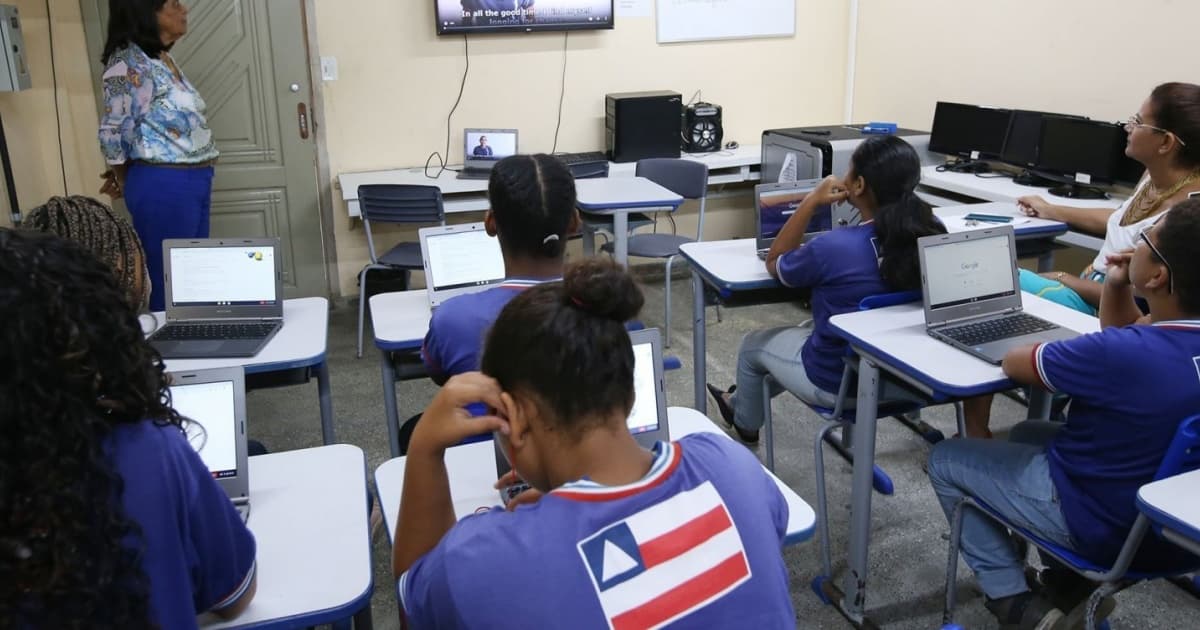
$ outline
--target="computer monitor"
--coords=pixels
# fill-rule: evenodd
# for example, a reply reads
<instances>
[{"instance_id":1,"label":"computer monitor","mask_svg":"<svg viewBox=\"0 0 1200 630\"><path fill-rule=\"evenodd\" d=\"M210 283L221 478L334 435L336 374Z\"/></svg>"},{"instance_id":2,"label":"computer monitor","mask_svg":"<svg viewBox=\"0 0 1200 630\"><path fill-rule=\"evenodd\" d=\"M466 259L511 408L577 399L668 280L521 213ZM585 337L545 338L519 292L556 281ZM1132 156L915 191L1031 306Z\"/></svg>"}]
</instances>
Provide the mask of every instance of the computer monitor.
<instances>
[{"instance_id":1,"label":"computer monitor","mask_svg":"<svg viewBox=\"0 0 1200 630\"><path fill-rule=\"evenodd\" d=\"M1105 193L1087 186L1096 183L1110 183L1116 178L1126 137L1122 126L1109 122L1054 116L1045 116L1042 123L1036 172L1040 175L1057 179L1067 184L1051 189L1050 193L1057 196L1080 198L1105 198Z\"/></svg>"},{"instance_id":2,"label":"computer monitor","mask_svg":"<svg viewBox=\"0 0 1200 630\"><path fill-rule=\"evenodd\" d=\"M489 169L499 160L516 154L518 145L518 131L514 129L494 129L466 128L464 132L464 164L466 168L481 169Z\"/></svg>"},{"instance_id":3,"label":"computer monitor","mask_svg":"<svg viewBox=\"0 0 1200 630\"><path fill-rule=\"evenodd\" d=\"M1042 121L1045 116L1084 118L1080 116L1028 110L1013 110L1012 117L1001 158L1005 163L1026 169L1034 168L1037 163ZM1027 185L1047 187L1053 186L1055 181L1040 177L1027 170L1013 177L1015 183Z\"/></svg>"},{"instance_id":4,"label":"computer monitor","mask_svg":"<svg viewBox=\"0 0 1200 630\"><path fill-rule=\"evenodd\" d=\"M1003 152L1012 114L1012 110L938 101L936 108L929 143L929 151L965 158L972 161L999 158Z\"/></svg>"}]
</instances>

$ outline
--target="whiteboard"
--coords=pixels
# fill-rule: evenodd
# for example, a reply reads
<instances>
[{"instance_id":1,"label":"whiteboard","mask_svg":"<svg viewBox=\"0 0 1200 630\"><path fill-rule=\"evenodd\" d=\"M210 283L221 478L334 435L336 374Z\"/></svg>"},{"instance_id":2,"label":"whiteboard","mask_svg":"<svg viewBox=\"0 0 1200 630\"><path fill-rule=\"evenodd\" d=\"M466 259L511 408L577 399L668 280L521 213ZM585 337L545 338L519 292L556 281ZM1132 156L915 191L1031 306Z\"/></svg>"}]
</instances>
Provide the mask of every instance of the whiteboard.
<instances>
[{"instance_id":1,"label":"whiteboard","mask_svg":"<svg viewBox=\"0 0 1200 630\"><path fill-rule=\"evenodd\" d=\"M657 42L662 43L722 39L793 36L795 32L795 0L656 0Z\"/></svg>"}]
</instances>

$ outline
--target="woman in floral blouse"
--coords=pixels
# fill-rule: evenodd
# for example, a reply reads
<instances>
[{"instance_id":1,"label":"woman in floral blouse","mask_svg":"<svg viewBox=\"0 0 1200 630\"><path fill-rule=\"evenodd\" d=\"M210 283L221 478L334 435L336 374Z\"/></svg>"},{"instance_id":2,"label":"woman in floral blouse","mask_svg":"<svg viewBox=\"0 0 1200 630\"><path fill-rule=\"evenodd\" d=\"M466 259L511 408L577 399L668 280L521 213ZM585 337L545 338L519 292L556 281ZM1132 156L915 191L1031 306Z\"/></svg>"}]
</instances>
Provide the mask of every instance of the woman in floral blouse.
<instances>
[{"instance_id":1,"label":"woman in floral blouse","mask_svg":"<svg viewBox=\"0 0 1200 630\"><path fill-rule=\"evenodd\" d=\"M102 57L104 109L99 126L99 143L109 170L102 175L105 181L100 191L116 198L123 196L145 250L153 289L150 299L151 310L164 309L162 240L170 238L208 238L213 167L218 155L211 131L204 116L205 102L168 53L187 30L187 8L178 0L110 0L108 34Z\"/></svg>"}]
</instances>

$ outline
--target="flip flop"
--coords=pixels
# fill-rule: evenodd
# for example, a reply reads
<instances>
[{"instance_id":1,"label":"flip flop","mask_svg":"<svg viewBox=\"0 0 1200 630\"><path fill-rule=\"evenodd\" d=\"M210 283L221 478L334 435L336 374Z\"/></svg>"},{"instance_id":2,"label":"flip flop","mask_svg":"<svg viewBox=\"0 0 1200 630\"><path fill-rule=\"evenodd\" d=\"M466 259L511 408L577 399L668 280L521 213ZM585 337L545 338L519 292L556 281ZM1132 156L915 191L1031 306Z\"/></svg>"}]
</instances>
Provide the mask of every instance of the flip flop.
<instances>
[{"instance_id":1,"label":"flip flop","mask_svg":"<svg viewBox=\"0 0 1200 630\"><path fill-rule=\"evenodd\" d=\"M737 425L734 421L734 410L726 400L723 394L732 393L736 390L736 385L731 386L728 390L723 391L711 384L706 384L706 388L715 401L721 416L726 425L734 429L741 440L748 444L756 444L759 440L759 431L754 431L746 430Z\"/></svg>"}]
</instances>

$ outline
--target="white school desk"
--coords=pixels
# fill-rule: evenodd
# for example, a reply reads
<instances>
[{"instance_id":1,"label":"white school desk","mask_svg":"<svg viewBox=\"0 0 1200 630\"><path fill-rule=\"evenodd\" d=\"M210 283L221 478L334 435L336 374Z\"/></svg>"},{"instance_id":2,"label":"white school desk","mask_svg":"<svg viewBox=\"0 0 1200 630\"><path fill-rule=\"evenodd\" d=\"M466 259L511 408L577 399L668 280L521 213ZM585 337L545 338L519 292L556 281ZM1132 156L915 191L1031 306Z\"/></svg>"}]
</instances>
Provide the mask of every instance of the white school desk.
<instances>
[{"instance_id":1,"label":"white school desk","mask_svg":"<svg viewBox=\"0 0 1200 630\"><path fill-rule=\"evenodd\" d=\"M1137 507L1154 523L1161 526L1163 537L1194 554L1200 555L1200 469L1153 482L1140 488L1137 495Z\"/></svg>"},{"instance_id":2,"label":"white school desk","mask_svg":"<svg viewBox=\"0 0 1200 630\"><path fill-rule=\"evenodd\" d=\"M284 323L276 335L253 357L201 359L173 359L165 361L166 371L183 371L242 366L247 374L278 372L311 367L316 371L323 443L328 445L336 442L326 352L328 329L328 301L323 297L284 299L283 310ZM164 324L166 315L162 312L155 312L156 329Z\"/></svg>"},{"instance_id":3,"label":"white school desk","mask_svg":"<svg viewBox=\"0 0 1200 630\"><path fill-rule=\"evenodd\" d=\"M460 519L480 509L500 505L499 492L492 487L496 481L495 449L491 440L449 448L444 455L456 517ZM406 457L398 457L385 462L375 472L376 487L388 530L389 540L394 540L396 521L403 488ZM784 497L789 509L789 514L784 545L800 544L812 537L815 520L814 511L800 496L767 470ZM670 439L677 440L685 435L701 432L715 433L729 439L728 435L716 428L707 417L692 409L683 407L669 407L667 411Z\"/></svg>"},{"instance_id":4,"label":"white school desk","mask_svg":"<svg viewBox=\"0 0 1200 630\"><path fill-rule=\"evenodd\" d=\"M250 513L247 523L257 543L257 591L246 610L234 620L222 621L210 614L201 618L203 628L301 628L345 620L353 617L357 628L371 628L370 601L373 583L365 462L363 451L356 446L341 444L249 457Z\"/></svg>"},{"instance_id":5,"label":"white school desk","mask_svg":"<svg viewBox=\"0 0 1200 630\"><path fill-rule=\"evenodd\" d=\"M688 261L693 277L693 339L694 407L702 412L707 411L706 374L706 351L705 286L711 287L724 299L739 293L782 288L781 284L767 273L764 262L756 256L756 239L723 240L684 244L681 248L681 255ZM1060 221L1033 220L1013 225L1017 241L1051 239L1065 232L1068 227ZM945 218L948 231L958 231L986 226L970 227L954 219L978 208L990 207L976 204L935 209L937 216ZM1003 210L998 207L989 212L998 215Z\"/></svg>"},{"instance_id":6,"label":"white school desk","mask_svg":"<svg viewBox=\"0 0 1200 630\"><path fill-rule=\"evenodd\" d=\"M605 215L613 217L614 258L619 265L627 266L628 252L628 216L630 212L656 208L675 210L683 201L683 197L645 177L607 177L576 180L576 204L580 211L597 215ZM591 233L585 230L585 250L594 251Z\"/></svg>"},{"instance_id":7,"label":"white school desk","mask_svg":"<svg viewBox=\"0 0 1200 630\"><path fill-rule=\"evenodd\" d=\"M486 195L488 180L459 180L455 171L445 170L436 178L425 177L425 168L416 167L373 171L346 172L338 174L338 181L350 217L359 217L358 186L365 184L436 185L443 191L445 213L474 212L486 210L488 206ZM681 159L703 162L709 166L709 186L760 180L758 167L761 159L761 149L759 144L748 145L731 150L727 149L710 153L682 154ZM615 163L609 162L609 177L634 177L637 162ZM429 169L430 174L437 174L438 168Z\"/></svg>"},{"instance_id":8,"label":"white school desk","mask_svg":"<svg viewBox=\"0 0 1200 630\"><path fill-rule=\"evenodd\" d=\"M962 399L1011 389L1016 385L1005 377L1000 367L986 362L931 337L925 332L924 311L920 302L879 309L832 316L830 323L833 330L847 340L858 358L857 410L853 434L853 454L854 458L847 572L841 600L836 603L851 620L861 621L864 617L876 429L876 413L881 369L939 401ZM1025 311L1080 333L1097 332L1100 326L1097 319L1024 292L1023 299Z\"/></svg>"},{"instance_id":9,"label":"white school desk","mask_svg":"<svg viewBox=\"0 0 1200 630\"><path fill-rule=\"evenodd\" d=\"M936 166L922 167L921 176L921 187L936 196L937 191L941 190L986 201L996 202L1015 203L1020 196L1037 195L1056 205L1091 208L1118 208L1126 197L1121 193L1110 193L1110 199L1075 199L1050 195L1047 189L1013 183L1011 178L1003 177L987 178L968 173L938 172ZM1098 251L1103 244L1103 239L1080 232L1070 231L1058 238L1061 242Z\"/></svg>"},{"instance_id":10,"label":"white school desk","mask_svg":"<svg viewBox=\"0 0 1200 630\"><path fill-rule=\"evenodd\" d=\"M431 311L429 306L428 292L424 289L378 294L370 298L370 311L375 344L380 352L381 377L385 409L385 420L388 430L390 451L393 457L400 456L399 433L400 424L397 405L395 368L390 356L392 352L414 351L420 349L428 329Z\"/></svg>"}]
</instances>

